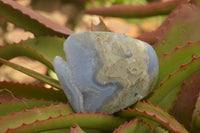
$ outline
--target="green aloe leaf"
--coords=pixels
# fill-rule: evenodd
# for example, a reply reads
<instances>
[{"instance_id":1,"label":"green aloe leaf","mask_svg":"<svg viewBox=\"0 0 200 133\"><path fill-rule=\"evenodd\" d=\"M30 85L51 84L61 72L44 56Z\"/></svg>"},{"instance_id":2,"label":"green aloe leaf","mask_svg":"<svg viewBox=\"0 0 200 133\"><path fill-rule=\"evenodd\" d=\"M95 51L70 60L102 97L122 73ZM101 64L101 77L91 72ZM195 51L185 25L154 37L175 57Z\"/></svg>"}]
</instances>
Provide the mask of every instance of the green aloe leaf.
<instances>
[{"instance_id":1,"label":"green aloe leaf","mask_svg":"<svg viewBox=\"0 0 200 133\"><path fill-rule=\"evenodd\" d=\"M59 89L61 88L61 87L58 80L56 80L45 75L40 74L34 71L23 67L14 63L8 61L1 58L0 57L0 62L13 68L26 74L43 82L51 85Z\"/></svg>"},{"instance_id":2,"label":"green aloe leaf","mask_svg":"<svg viewBox=\"0 0 200 133\"><path fill-rule=\"evenodd\" d=\"M154 128L153 133L170 133L168 131L158 126L159 127Z\"/></svg>"},{"instance_id":3,"label":"green aloe leaf","mask_svg":"<svg viewBox=\"0 0 200 133\"><path fill-rule=\"evenodd\" d=\"M22 44L27 45L33 49L37 50L37 52L41 53L43 56L53 64L53 63L55 56L59 56L63 58L64 60L65 58L65 54L63 48L63 46L65 39L56 37L46 36L40 36L42 37L38 37L33 39L29 39L25 41L21 42Z\"/></svg>"},{"instance_id":4,"label":"green aloe leaf","mask_svg":"<svg viewBox=\"0 0 200 133\"><path fill-rule=\"evenodd\" d=\"M28 46L27 46L20 44L11 44L13 45L9 45L1 46L0 49L0 57L8 60L18 56L26 56L28 57L39 61L48 67L48 68L53 70L54 69L52 63L50 62L46 59L39 53L35 50L31 48Z\"/></svg>"},{"instance_id":5,"label":"green aloe leaf","mask_svg":"<svg viewBox=\"0 0 200 133\"><path fill-rule=\"evenodd\" d=\"M160 108L167 110L169 110L171 107L173 103L178 95L180 91L181 86L184 80L188 78L194 73L200 70L200 56L198 57L193 57L191 61L186 64L182 64L179 69L175 72L169 75L169 76L164 82L160 84L160 87L156 90L155 90L153 94L153 95L147 100L153 104L157 104Z\"/></svg>"},{"instance_id":6,"label":"green aloe leaf","mask_svg":"<svg viewBox=\"0 0 200 133\"><path fill-rule=\"evenodd\" d=\"M185 45L186 42L191 41L195 41L199 40L200 36L200 22L199 24L200 19L199 14L200 16L200 8L197 6L190 4L180 4L168 17L165 21L160 27L157 31L159 31L160 32L158 36L157 37L159 41L158 42L155 46L154 45L158 58L161 58L165 52L171 52L176 46L180 46Z\"/></svg>"},{"instance_id":7,"label":"green aloe leaf","mask_svg":"<svg viewBox=\"0 0 200 133\"><path fill-rule=\"evenodd\" d=\"M58 109L56 114L60 114L56 116L52 116L50 115L47 119L46 116L48 115L42 113L40 119L37 119L33 122L29 123L23 123L17 127L10 128L5 132L8 133L31 133L38 132L55 130L56 129L69 128L76 124L78 124L80 127L90 129L97 129L101 130L105 132L110 132L121 124L125 122L126 120L122 118L114 117L116 116L102 114L96 113L88 113L90 112L82 113L72 113L65 115L61 114L63 113L59 113L60 111L60 109ZM47 111L52 108L53 110L54 108L54 106L50 106ZM22 112L20 118L24 118Z\"/></svg>"},{"instance_id":8,"label":"green aloe leaf","mask_svg":"<svg viewBox=\"0 0 200 133\"><path fill-rule=\"evenodd\" d=\"M159 75L157 84L155 88L158 88L161 82L162 82L168 78L169 74L174 72L178 69L181 64L184 64L190 61L192 56L200 56L200 41L195 41L197 42L189 42L183 46L179 47L175 47L175 49L169 53L165 53L165 54L161 59L160 57L159 64ZM173 64L174 65L169 65L169 64Z\"/></svg>"},{"instance_id":9,"label":"green aloe leaf","mask_svg":"<svg viewBox=\"0 0 200 133\"><path fill-rule=\"evenodd\" d=\"M16 98L9 96L4 97L6 96L2 97L1 98L0 100L2 101L2 98L6 98L6 103L1 103L0 106L0 121L4 122L3 121L2 119L1 121L1 117L6 116L12 114L14 114L14 112L19 112L25 110L33 109L35 107L40 107L46 105L44 106L49 106L53 103L54 104L58 104L58 102L52 101L47 101L40 99L42 100L31 99L27 99L21 98L23 99L18 99L15 97ZM2 92L1 93L2 95Z\"/></svg>"},{"instance_id":10,"label":"green aloe leaf","mask_svg":"<svg viewBox=\"0 0 200 133\"><path fill-rule=\"evenodd\" d=\"M38 108L36 107L32 109L28 110L25 110L21 112L13 113L9 115L4 117L0 117L0 124L1 126L0 131L1 133L4 132L10 128L14 128L19 127L25 123L31 123L37 121L48 119L50 116L53 117L59 117L61 115L66 115L72 112L74 112L69 104L62 104L62 103L57 105L43 106ZM55 123L54 123L55 125L57 124Z\"/></svg>"},{"instance_id":11,"label":"green aloe leaf","mask_svg":"<svg viewBox=\"0 0 200 133\"><path fill-rule=\"evenodd\" d=\"M149 125L142 121L138 119L133 120L135 121L130 120L132 121L128 122L127 122L120 126L119 128L115 129L113 133L151 133L153 128Z\"/></svg>"},{"instance_id":12,"label":"green aloe leaf","mask_svg":"<svg viewBox=\"0 0 200 133\"><path fill-rule=\"evenodd\" d=\"M24 28L24 29L29 31L39 36L44 35L56 35L62 37L66 37L73 33L71 30L66 27L60 25L50 20L36 12L28 8L23 6L12 0L0 0L0 12L1 16L2 16L9 21L12 22L17 25Z\"/></svg>"},{"instance_id":13,"label":"green aloe leaf","mask_svg":"<svg viewBox=\"0 0 200 133\"><path fill-rule=\"evenodd\" d=\"M137 116L141 116L152 120L156 122L163 127L169 131L173 133L188 133L188 131L179 123L171 116L165 111L161 109L156 106L154 106L151 104L143 103L139 102L133 106L133 109L122 110L120 113L117 114L121 116L121 117L130 118Z\"/></svg>"},{"instance_id":14,"label":"green aloe leaf","mask_svg":"<svg viewBox=\"0 0 200 133\"><path fill-rule=\"evenodd\" d=\"M12 94L12 95L16 96L20 98L33 99L43 99L49 101L54 101L66 103L67 101L66 97L62 89L57 89L57 90L53 88L47 88L43 86L35 84L26 84L10 82L3 81L1 82L0 83L0 91L6 90L11 92Z\"/></svg>"}]
</instances>

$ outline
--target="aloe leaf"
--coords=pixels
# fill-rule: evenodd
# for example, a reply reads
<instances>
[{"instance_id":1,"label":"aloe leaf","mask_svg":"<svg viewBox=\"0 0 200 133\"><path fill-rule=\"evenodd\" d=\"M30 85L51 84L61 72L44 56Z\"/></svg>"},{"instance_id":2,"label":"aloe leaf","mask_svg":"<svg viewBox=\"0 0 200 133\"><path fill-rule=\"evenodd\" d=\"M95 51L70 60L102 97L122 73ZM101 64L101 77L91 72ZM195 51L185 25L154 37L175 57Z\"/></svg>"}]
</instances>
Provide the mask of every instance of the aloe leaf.
<instances>
[{"instance_id":1,"label":"aloe leaf","mask_svg":"<svg viewBox=\"0 0 200 133\"><path fill-rule=\"evenodd\" d=\"M9 100L6 101L6 103L1 103L0 106L0 122L2 116L6 116L12 114L14 112L18 112L28 109L26 110L33 109L35 107L42 107L40 106L45 105L48 106L52 104L50 103L58 104L58 102L52 101L39 100L33 99L26 99L22 98L22 99L13 98L13 96L11 100L9 96ZM3 96L5 97L3 98L8 98L8 97ZM2 100L1 98L0 100Z\"/></svg>"},{"instance_id":2,"label":"aloe leaf","mask_svg":"<svg viewBox=\"0 0 200 133\"><path fill-rule=\"evenodd\" d=\"M77 124L72 128L70 128L70 133L85 133Z\"/></svg>"},{"instance_id":3,"label":"aloe leaf","mask_svg":"<svg viewBox=\"0 0 200 133\"><path fill-rule=\"evenodd\" d=\"M141 120L137 119L136 118L133 122L132 119L130 122L126 122L122 125L119 126L119 128L115 129L113 133L151 133L152 131L152 127Z\"/></svg>"},{"instance_id":4,"label":"aloe leaf","mask_svg":"<svg viewBox=\"0 0 200 133\"><path fill-rule=\"evenodd\" d=\"M11 44L13 45L9 45L1 46L0 49L0 57L8 60L18 56L26 56L39 61L48 67L48 68L53 70L54 69L52 63L50 62L46 59L40 54L35 50L27 46L20 44Z\"/></svg>"},{"instance_id":5,"label":"aloe leaf","mask_svg":"<svg viewBox=\"0 0 200 133\"><path fill-rule=\"evenodd\" d=\"M98 25L94 25L92 22L91 27L91 31L106 31L107 32L111 30L106 26L106 24L104 22L102 17L99 17L100 23Z\"/></svg>"},{"instance_id":6,"label":"aloe leaf","mask_svg":"<svg viewBox=\"0 0 200 133\"><path fill-rule=\"evenodd\" d=\"M54 117L50 116L46 119L38 119L31 123L24 123L17 127L13 128L9 128L5 133L30 133L46 131L54 130L56 129L69 128L74 125L77 124L81 127L83 128L92 129L99 129L105 132L109 132L111 131L126 121L125 119L112 116L113 115L108 115L96 113L88 113L90 112L83 113L79 112L81 113L71 113L67 115L64 115L60 113L60 115ZM50 107L53 108L53 107L54 106Z\"/></svg>"},{"instance_id":7,"label":"aloe leaf","mask_svg":"<svg viewBox=\"0 0 200 133\"><path fill-rule=\"evenodd\" d=\"M67 129L57 129L55 130L43 131L39 133L71 133L69 128L65 128ZM104 132L99 130L93 129L82 129L87 133L104 133Z\"/></svg>"},{"instance_id":8,"label":"aloe leaf","mask_svg":"<svg viewBox=\"0 0 200 133\"><path fill-rule=\"evenodd\" d=\"M1 82L0 83L0 92L5 91L9 91L13 94L12 95L19 97L17 98L35 99L43 99L49 101L54 101L66 103L67 101L66 97L62 89L58 89L56 90L53 88L47 88L43 86L35 84L26 84L10 82L3 81Z\"/></svg>"},{"instance_id":9,"label":"aloe leaf","mask_svg":"<svg viewBox=\"0 0 200 133\"><path fill-rule=\"evenodd\" d=\"M165 81L161 83L159 88L155 90L153 94L153 95L147 100L153 104L157 104L160 108L168 110L170 109L177 96L180 91L181 86L184 80L188 78L194 73L200 70L200 55L199 57L195 57L193 56L192 60L189 62L185 64L182 64L176 72L169 74L169 76Z\"/></svg>"},{"instance_id":10,"label":"aloe leaf","mask_svg":"<svg viewBox=\"0 0 200 133\"><path fill-rule=\"evenodd\" d=\"M165 54L161 59L160 57L159 64L159 75L157 84L155 88L158 88L160 84L160 83L167 79L170 73L174 72L178 69L181 64L184 64L190 61L192 56L194 55L196 56L200 56L200 41L195 41L197 42L189 42L183 46L179 47L177 45L174 50L169 53L165 53ZM169 64L173 64L174 65L169 65Z\"/></svg>"},{"instance_id":11,"label":"aloe leaf","mask_svg":"<svg viewBox=\"0 0 200 133\"><path fill-rule=\"evenodd\" d=\"M197 101L193 115L192 122L191 133L196 133L200 132L200 96L199 96Z\"/></svg>"},{"instance_id":12,"label":"aloe leaf","mask_svg":"<svg viewBox=\"0 0 200 133\"><path fill-rule=\"evenodd\" d=\"M71 30L66 27L60 25L50 20L36 12L28 8L23 6L12 0L0 0L0 12L1 16L2 16L9 21L12 22L17 25L24 28L24 29L29 31L39 36L44 35L56 35L62 37L66 37L73 33Z\"/></svg>"},{"instance_id":13,"label":"aloe leaf","mask_svg":"<svg viewBox=\"0 0 200 133\"><path fill-rule=\"evenodd\" d=\"M85 13L90 14L105 16L116 17L134 18L139 17L146 17L158 15L163 15L168 14L181 2L178 0L172 0L174 1L161 2L157 2L151 3L147 5L136 6L126 5L116 5L109 7L103 7L93 8L85 10Z\"/></svg>"},{"instance_id":14,"label":"aloe leaf","mask_svg":"<svg viewBox=\"0 0 200 133\"><path fill-rule=\"evenodd\" d=\"M47 83L59 89L61 88L61 87L58 80L56 80L45 75L43 75L29 69L25 68L21 66L11 62L3 59L1 58L0 57L0 62L13 68L26 74L39 80L45 83Z\"/></svg>"},{"instance_id":15,"label":"aloe leaf","mask_svg":"<svg viewBox=\"0 0 200 133\"><path fill-rule=\"evenodd\" d=\"M170 110L170 114L172 114L175 118L177 120L181 123L189 130L191 126L192 116L195 109L195 107L197 100L199 96L198 94L200 93L200 83L199 85L200 77L200 71L198 72L197 72L187 79L185 80L184 81L179 94L175 102Z\"/></svg>"},{"instance_id":16,"label":"aloe leaf","mask_svg":"<svg viewBox=\"0 0 200 133\"><path fill-rule=\"evenodd\" d=\"M165 21L160 27L158 31L161 31L160 35L158 36L157 37L159 41L158 42L154 47L157 54L158 58L161 58L165 52L170 52L175 48L173 47L185 45L185 42L191 41L195 41L199 40L200 36L200 22L199 24L200 18L199 19L200 12L200 8L197 6L190 4L180 4L168 17Z\"/></svg>"},{"instance_id":17,"label":"aloe leaf","mask_svg":"<svg viewBox=\"0 0 200 133\"><path fill-rule=\"evenodd\" d=\"M4 117L0 117L0 126L1 124L0 132L4 132L8 129L11 128L15 128L20 126L24 123L31 123L33 122L42 120L47 119L51 116L52 117L57 117L61 115L66 115L72 112L74 112L69 104L62 104L62 103L57 105L43 106L38 108L36 107L32 109L28 110L25 110L21 112L13 113L9 115Z\"/></svg>"},{"instance_id":18,"label":"aloe leaf","mask_svg":"<svg viewBox=\"0 0 200 133\"><path fill-rule=\"evenodd\" d=\"M37 52L42 53L43 56L49 61L53 64L53 63L55 56L59 56L63 58L64 60L65 58L65 54L63 48L63 46L65 39L56 37L46 36L40 36L42 37L38 37L33 39L29 39L25 41L21 42L22 44L27 45L33 49L37 50Z\"/></svg>"},{"instance_id":19,"label":"aloe leaf","mask_svg":"<svg viewBox=\"0 0 200 133\"><path fill-rule=\"evenodd\" d=\"M145 117L152 120L156 122L163 127L169 131L173 133L188 133L188 131L179 123L172 117L174 116L170 116L167 112L162 110L156 106L155 106L151 104L144 103L138 102L138 103L134 105L133 109L122 110L118 115L122 116L120 117L131 118L136 116L140 116Z\"/></svg>"},{"instance_id":20,"label":"aloe leaf","mask_svg":"<svg viewBox=\"0 0 200 133\"><path fill-rule=\"evenodd\" d=\"M153 132L151 133L170 133L168 131L158 126L159 127L154 128Z\"/></svg>"}]
</instances>

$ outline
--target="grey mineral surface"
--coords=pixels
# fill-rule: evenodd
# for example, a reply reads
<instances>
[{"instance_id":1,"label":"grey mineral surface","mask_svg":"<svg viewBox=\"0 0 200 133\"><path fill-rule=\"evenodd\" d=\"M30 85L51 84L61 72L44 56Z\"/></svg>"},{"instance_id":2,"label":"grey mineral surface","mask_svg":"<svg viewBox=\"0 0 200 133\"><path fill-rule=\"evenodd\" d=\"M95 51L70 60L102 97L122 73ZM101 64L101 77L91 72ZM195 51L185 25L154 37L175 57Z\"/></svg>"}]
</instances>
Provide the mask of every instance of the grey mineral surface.
<instances>
[{"instance_id":1,"label":"grey mineral surface","mask_svg":"<svg viewBox=\"0 0 200 133\"><path fill-rule=\"evenodd\" d=\"M118 111L122 108L125 108L135 103L149 94L152 90L157 80L159 67L158 66L158 60L155 52L153 48L148 44L142 41L120 34L109 32L82 32L80 33L73 34L64 42L64 50L66 54L67 61L64 61L61 57L57 56L54 61L54 65L56 73L63 88L73 108L77 112L82 111L84 112L88 110L92 112L96 111L111 114Z\"/></svg>"}]
</instances>

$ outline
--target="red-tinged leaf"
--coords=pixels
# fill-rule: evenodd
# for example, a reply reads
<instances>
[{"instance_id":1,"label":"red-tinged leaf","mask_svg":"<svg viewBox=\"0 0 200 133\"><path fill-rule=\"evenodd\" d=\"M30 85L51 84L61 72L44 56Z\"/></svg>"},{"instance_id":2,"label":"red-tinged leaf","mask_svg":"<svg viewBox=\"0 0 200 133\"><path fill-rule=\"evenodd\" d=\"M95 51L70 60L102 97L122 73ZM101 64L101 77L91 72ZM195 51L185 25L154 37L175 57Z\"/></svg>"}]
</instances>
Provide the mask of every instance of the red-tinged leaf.
<instances>
[{"instance_id":1,"label":"red-tinged leaf","mask_svg":"<svg viewBox=\"0 0 200 133\"><path fill-rule=\"evenodd\" d=\"M161 2L157 2L151 3L147 5L134 6L130 5L116 5L109 7L103 7L93 8L85 10L85 13L90 14L100 15L102 16L119 17L132 18L141 17L145 17L159 15L169 14L180 2L180 0L171 0L173 1Z\"/></svg>"},{"instance_id":2,"label":"red-tinged leaf","mask_svg":"<svg viewBox=\"0 0 200 133\"><path fill-rule=\"evenodd\" d=\"M22 44L14 44L10 45L0 46L0 57L8 60L18 56L26 56L28 57L39 61L48 67L48 68L53 70L54 69L52 63L50 62L46 59L40 54L35 50L31 48L28 46L26 46Z\"/></svg>"},{"instance_id":3,"label":"red-tinged leaf","mask_svg":"<svg viewBox=\"0 0 200 133\"><path fill-rule=\"evenodd\" d=\"M86 133L76 124L75 126L70 128L70 133Z\"/></svg>"},{"instance_id":4,"label":"red-tinged leaf","mask_svg":"<svg viewBox=\"0 0 200 133\"><path fill-rule=\"evenodd\" d=\"M200 36L200 22L199 24L200 18L200 9L198 6L190 4L181 4L175 9L173 11L164 22L157 30L161 34L156 37L159 41L154 45L158 58L161 58L165 52L170 52L175 48L173 47L185 45L186 42L191 41L195 41L199 40Z\"/></svg>"},{"instance_id":5,"label":"red-tinged leaf","mask_svg":"<svg viewBox=\"0 0 200 133\"><path fill-rule=\"evenodd\" d=\"M23 98L30 99L34 98L35 99L43 99L49 101L54 101L66 103L67 101L66 97L62 89L57 89L57 90L53 88L47 88L43 86L35 84L26 84L10 82L3 81L1 82L0 83L0 93L4 90L8 92L9 91L15 96L18 98Z\"/></svg>"},{"instance_id":6,"label":"red-tinged leaf","mask_svg":"<svg viewBox=\"0 0 200 133\"><path fill-rule=\"evenodd\" d=\"M151 133L170 133L168 131L158 126L156 127L155 127Z\"/></svg>"},{"instance_id":7,"label":"red-tinged leaf","mask_svg":"<svg viewBox=\"0 0 200 133\"><path fill-rule=\"evenodd\" d=\"M0 101L2 101L4 102L0 104L0 117L5 116L6 116L13 113L14 112L19 112L25 109L33 109L35 107L41 107L43 105L49 106L51 103L58 104L57 102L53 101L38 100L34 99L20 99L14 96L11 96L10 93L7 92L7 96L5 91L4 90L4 94L0 93L0 94L4 95L2 96L4 97L0 96ZM6 102L4 101L2 100L5 100L1 98L6 98Z\"/></svg>"},{"instance_id":8,"label":"red-tinged leaf","mask_svg":"<svg viewBox=\"0 0 200 133\"><path fill-rule=\"evenodd\" d=\"M161 83L158 89L156 89L148 100L150 102L153 104L157 104L160 108L167 110L169 110L173 104L177 97L180 91L181 86L184 80L188 78L193 74L199 71L200 71L200 56L196 57L193 57L191 61L185 64L182 64L178 70L173 73L169 74L169 76L165 81Z\"/></svg>"},{"instance_id":9,"label":"red-tinged leaf","mask_svg":"<svg viewBox=\"0 0 200 133\"><path fill-rule=\"evenodd\" d=\"M195 109L193 114L192 123L191 133L199 133L200 131L200 96L199 96L196 104Z\"/></svg>"},{"instance_id":10,"label":"red-tinged leaf","mask_svg":"<svg viewBox=\"0 0 200 133\"><path fill-rule=\"evenodd\" d=\"M38 108L36 107L32 109L28 110L24 110L20 112L14 113L14 112L8 116L0 117L0 124L1 126L0 131L1 133L5 132L8 128L15 128L20 126L24 123L31 123L44 120L49 118L50 117L57 117L69 114L69 113L74 112L69 104L62 104L62 103L57 105L43 106Z\"/></svg>"},{"instance_id":11,"label":"red-tinged leaf","mask_svg":"<svg viewBox=\"0 0 200 133\"><path fill-rule=\"evenodd\" d=\"M170 111L170 115L171 113L175 118L177 120L181 123L189 130L191 126L192 117L195 107L197 100L199 96L200 90L200 83L199 85L200 77L200 71L198 72L197 72L190 77L184 81L179 94L175 102Z\"/></svg>"},{"instance_id":12,"label":"red-tinged leaf","mask_svg":"<svg viewBox=\"0 0 200 133\"><path fill-rule=\"evenodd\" d=\"M0 12L1 16L2 16L9 21L12 22L17 25L39 36L44 35L56 35L62 37L66 37L73 33L71 30L66 27L60 25L50 20L36 12L28 8L23 6L12 0L0 0Z\"/></svg>"},{"instance_id":13,"label":"red-tinged leaf","mask_svg":"<svg viewBox=\"0 0 200 133\"><path fill-rule=\"evenodd\" d=\"M147 42L152 45L156 43L158 40L159 39L158 36L159 36L164 32L159 28L156 29L156 30L149 32L142 33L142 34L137 37L137 39Z\"/></svg>"},{"instance_id":14,"label":"red-tinged leaf","mask_svg":"<svg viewBox=\"0 0 200 133\"><path fill-rule=\"evenodd\" d=\"M119 116L129 118L131 117L140 116L148 118L156 122L163 127L169 131L175 133L188 133L188 131L179 123L171 116L166 112L167 111L162 110L156 106L152 105L153 104L149 104L142 102L144 103L138 102L140 103L135 104L133 108L133 109L122 110L118 115L121 115Z\"/></svg>"},{"instance_id":15,"label":"red-tinged leaf","mask_svg":"<svg viewBox=\"0 0 200 133\"><path fill-rule=\"evenodd\" d=\"M60 83L59 85L59 81L45 75L40 74L34 71L29 69L16 64L9 61L5 60L1 58L0 59L0 63L2 63L11 67L28 75L39 80L43 82L51 85L59 89L61 88Z\"/></svg>"},{"instance_id":16,"label":"red-tinged leaf","mask_svg":"<svg viewBox=\"0 0 200 133\"><path fill-rule=\"evenodd\" d=\"M151 133L152 129L152 127L146 123L141 120L137 119L136 118L133 122L132 119L130 122L126 122L122 125L119 126L119 128L115 129L113 133Z\"/></svg>"},{"instance_id":17,"label":"red-tinged leaf","mask_svg":"<svg viewBox=\"0 0 200 133\"><path fill-rule=\"evenodd\" d=\"M15 128L10 128L4 133L33 133L38 132L55 130L56 129L69 128L76 124L78 124L80 127L90 129L99 129L105 132L110 132L121 124L125 122L125 119L112 116L113 115L108 115L96 113L88 113L90 112L82 113L81 112L79 113L73 114L73 113L66 115L60 115L56 117L49 116L51 117L47 118L49 119L37 120L31 123L23 123L22 125Z\"/></svg>"},{"instance_id":18,"label":"red-tinged leaf","mask_svg":"<svg viewBox=\"0 0 200 133\"><path fill-rule=\"evenodd\" d=\"M91 31L106 31L107 32L111 30L106 26L106 24L104 22L102 17L99 17L100 23L98 25L94 25L92 22L91 27Z\"/></svg>"},{"instance_id":19,"label":"red-tinged leaf","mask_svg":"<svg viewBox=\"0 0 200 133\"><path fill-rule=\"evenodd\" d=\"M195 41L197 42L189 42L183 46L178 47L177 45L174 49L174 50L169 53L165 53L163 57L159 59L159 75L156 87L154 88L158 88L161 82L162 82L167 79L170 73L174 72L179 68L181 64L184 64L190 61L192 56L200 56L200 41ZM169 64L173 64L174 65L169 65Z\"/></svg>"}]
</instances>

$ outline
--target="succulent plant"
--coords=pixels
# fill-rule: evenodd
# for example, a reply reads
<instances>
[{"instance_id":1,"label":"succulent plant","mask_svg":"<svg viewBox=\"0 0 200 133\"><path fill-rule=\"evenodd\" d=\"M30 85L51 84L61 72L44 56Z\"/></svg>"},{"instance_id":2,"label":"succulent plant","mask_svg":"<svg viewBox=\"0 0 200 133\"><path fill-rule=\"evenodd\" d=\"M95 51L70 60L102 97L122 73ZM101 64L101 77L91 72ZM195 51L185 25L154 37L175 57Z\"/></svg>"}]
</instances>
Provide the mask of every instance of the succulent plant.
<instances>
[{"instance_id":1,"label":"succulent plant","mask_svg":"<svg viewBox=\"0 0 200 133\"><path fill-rule=\"evenodd\" d=\"M136 39L115 33L111 32L105 32L104 29L110 29L102 23L102 31L85 32L72 34L73 31L57 24L40 15L31 9L22 6L11 0L0 0L0 13L3 18L35 34L36 38L28 39L17 44L7 44L0 47L0 62L24 73L52 86L51 88L47 88L43 85L33 84L26 84L4 81L0 81L0 133L34 133L36 132L47 133L78 132L99 132L130 133L128 132L163 133L169 132L176 133L196 133L200 132L200 124L199 120L200 114L200 86L199 82L200 78L200 25L199 21L200 9L198 0L186 0L162 2L161 1L150 3L144 6L124 6L120 5L116 6L87 9L86 13L117 17L144 17L161 14L169 14L161 26L154 31L141 34ZM155 82L149 82L148 89L150 90L144 92L139 90L138 94L145 93L136 103L134 97L126 99L129 103L124 106L120 106L125 102L118 103L116 98L111 97L112 104L116 102L119 107L115 110L107 110L101 109L99 102L106 102L102 105L108 104L110 99L105 101L105 95L101 94L97 100L93 100L89 108L79 109L76 103L80 97L69 92L74 87L70 87L74 81L81 91L89 85L95 86L94 88L106 89L125 88L125 83L133 79L124 76L121 68L119 77L124 78L124 80L114 78L113 71L107 75L113 78L106 77L103 72L103 67L117 61L117 56L109 52L105 53L98 50L103 50L99 44L101 41L104 46L108 45L105 42L106 37L110 37L109 42L116 41L120 46L123 41L137 42L137 44L127 44L122 46L128 46L132 51L132 47L144 47L148 50L153 51L151 47L143 42L144 41L152 45L155 51L159 61L159 72L157 82L153 88ZM57 73L59 80L53 78L49 76L40 74L21 65L10 62L9 60L18 56L25 56L39 61L48 67L48 69ZM145 57L144 65L146 65L143 73L148 73L155 68L155 73L158 69L156 60L152 61L147 51L140 54ZM119 51L115 51L123 61L129 61L130 52L125 48L126 52ZM89 61L94 62L94 66L87 67ZM110 71L117 69L118 65L110 67ZM91 94L85 99L94 97L91 92L87 94ZM98 41L94 36L101 35ZM116 12L119 8L122 12L120 13ZM89 72L89 68L93 68L92 72ZM129 66L124 64L123 69ZM83 72L82 67L87 68ZM84 112L73 112L80 110ZM86 46L88 49L81 49ZM95 73L95 69L100 71ZM81 74L84 78L80 79ZM110 61L104 62L110 58ZM76 43L79 39L80 43ZM109 50L108 46L105 50ZM109 94L116 94L111 92ZM152 51L154 57L156 57ZM138 39L143 41L135 40ZM95 42L92 46L93 41Z\"/></svg>"}]
</instances>

